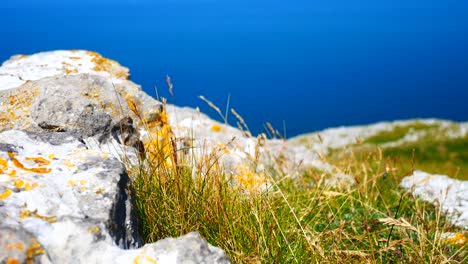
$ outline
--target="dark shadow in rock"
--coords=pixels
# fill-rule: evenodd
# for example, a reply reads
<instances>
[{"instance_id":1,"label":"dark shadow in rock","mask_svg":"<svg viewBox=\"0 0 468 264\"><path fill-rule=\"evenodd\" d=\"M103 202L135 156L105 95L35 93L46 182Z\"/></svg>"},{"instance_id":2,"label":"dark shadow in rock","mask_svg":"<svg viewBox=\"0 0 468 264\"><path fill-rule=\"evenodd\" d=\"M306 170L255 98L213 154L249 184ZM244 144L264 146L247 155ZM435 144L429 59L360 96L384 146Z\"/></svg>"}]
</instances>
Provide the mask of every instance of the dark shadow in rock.
<instances>
[{"instance_id":1,"label":"dark shadow in rock","mask_svg":"<svg viewBox=\"0 0 468 264\"><path fill-rule=\"evenodd\" d=\"M139 232L140 222L136 210L135 202L132 196L132 192L128 175L125 173L121 175L118 183L119 191L114 200L115 202L110 213L110 219L108 226L110 234L118 246L124 249L131 249L143 246L143 241Z\"/></svg>"}]
</instances>

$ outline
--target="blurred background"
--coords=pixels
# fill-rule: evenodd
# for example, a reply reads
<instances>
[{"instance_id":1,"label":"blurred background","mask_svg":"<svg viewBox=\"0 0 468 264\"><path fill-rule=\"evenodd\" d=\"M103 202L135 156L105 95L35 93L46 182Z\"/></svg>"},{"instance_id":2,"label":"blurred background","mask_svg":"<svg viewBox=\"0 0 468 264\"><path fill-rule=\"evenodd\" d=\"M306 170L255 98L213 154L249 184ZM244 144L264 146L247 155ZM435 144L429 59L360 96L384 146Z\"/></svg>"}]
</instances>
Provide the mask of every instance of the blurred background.
<instances>
[{"instance_id":1,"label":"blurred background","mask_svg":"<svg viewBox=\"0 0 468 264\"><path fill-rule=\"evenodd\" d=\"M4 61L13 55L60 49L83 49L95 51L130 68L132 80L154 97L157 86L159 95L180 106L200 107L202 111L217 119L218 115L196 96L203 95L219 106L223 112L230 95L230 106L243 116L253 133L264 132L264 122L271 122L281 133L285 124L287 137L335 126L363 124L386 120L433 117L462 121L468 120L468 0L394 0L390 1L310 0L112 0L16 0L0 2L0 61ZM170 97L165 80L168 74L174 85L174 97ZM230 114L229 123L235 124L235 118Z\"/></svg>"}]
</instances>

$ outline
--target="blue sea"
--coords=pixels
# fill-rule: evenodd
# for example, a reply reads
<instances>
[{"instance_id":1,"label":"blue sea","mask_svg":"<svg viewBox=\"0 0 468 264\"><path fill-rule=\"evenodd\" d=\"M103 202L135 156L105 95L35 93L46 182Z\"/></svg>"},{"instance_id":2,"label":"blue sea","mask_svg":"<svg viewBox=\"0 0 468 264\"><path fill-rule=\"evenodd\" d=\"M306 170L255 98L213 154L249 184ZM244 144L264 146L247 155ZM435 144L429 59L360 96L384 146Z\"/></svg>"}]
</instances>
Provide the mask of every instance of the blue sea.
<instances>
[{"instance_id":1,"label":"blue sea","mask_svg":"<svg viewBox=\"0 0 468 264\"><path fill-rule=\"evenodd\" d=\"M243 116L253 133L263 132L265 122L269 122L288 137L335 126L370 123L385 120L432 117L463 121L468 120L468 0L395 0L387 1L365 0L267 0L68 0L10 0L0 2L0 62L15 54L26 54L59 49L83 49L95 51L130 68L132 80L141 85L145 91L154 96L156 87L159 95L180 106L198 106L215 119L219 116L196 96L203 95L224 110L229 97L231 107ZM174 98L169 94L165 80L168 74L174 85ZM229 115L229 122L235 124L235 116Z\"/></svg>"}]
</instances>

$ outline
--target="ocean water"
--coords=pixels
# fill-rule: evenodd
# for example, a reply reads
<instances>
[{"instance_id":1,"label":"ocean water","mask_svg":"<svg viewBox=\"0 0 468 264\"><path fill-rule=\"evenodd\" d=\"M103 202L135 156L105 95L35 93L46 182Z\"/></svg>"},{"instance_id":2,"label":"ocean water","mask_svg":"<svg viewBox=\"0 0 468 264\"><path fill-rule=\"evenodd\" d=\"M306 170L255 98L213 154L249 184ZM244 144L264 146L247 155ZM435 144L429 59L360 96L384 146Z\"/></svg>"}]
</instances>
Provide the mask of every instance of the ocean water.
<instances>
[{"instance_id":1,"label":"ocean water","mask_svg":"<svg viewBox=\"0 0 468 264\"><path fill-rule=\"evenodd\" d=\"M271 122L282 134L286 126L286 137L334 126L372 123L383 120L432 117L463 121L468 120L468 1L444 0L398 0L386 1L364 0L357 1L341 0L202 0L127 0L69 0L17 0L0 2L0 62L15 54L28 54L55 49L84 49L96 51L130 68L132 80L141 85L147 93L168 98L168 102L183 106L199 107L215 119L218 115L196 96L203 95L224 110L229 97L231 107L243 116L253 133L264 132L264 122ZM174 98L169 94L165 81L166 75L170 75L174 85ZM229 122L235 125L236 120L232 114L228 116Z\"/></svg>"}]
</instances>

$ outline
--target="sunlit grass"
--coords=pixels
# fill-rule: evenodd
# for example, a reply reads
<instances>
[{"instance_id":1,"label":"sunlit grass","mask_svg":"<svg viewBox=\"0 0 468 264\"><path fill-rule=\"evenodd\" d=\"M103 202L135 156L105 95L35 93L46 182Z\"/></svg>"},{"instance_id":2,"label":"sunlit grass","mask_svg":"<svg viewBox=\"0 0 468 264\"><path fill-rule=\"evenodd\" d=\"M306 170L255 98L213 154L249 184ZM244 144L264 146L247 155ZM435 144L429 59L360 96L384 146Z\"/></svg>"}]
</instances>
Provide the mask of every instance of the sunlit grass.
<instances>
[{"instance_id":1,"label":"sunlit grass","mask_svg":"<svg viewBox=\"0 0 468 264\"><path fill-rule=\"evenodd\" d=\"M388 131L383 131L377 134L366 139L363 143L377 144L381 144L390 142L394 142L401 139L411 131L412 132L431 129L432 128L437 128L437 125L429 125L417 121L407 125L399 125L395 126L392 130Z\"/></svg>"},{"instance_id":2,"label":"sunlit grass","mask_svg":"<svg viewBox=\"0 0 468 264\"><path fill-rule=\"evenodd\" d=\"M250 189L239 183L239 177L227 174L218 159L223 153L222 148L202 152L204 156L193 155L191 146L181 150L173 143L177 141L172 134L166 134L164 139L153 139L145 160L131 170L133 187L145 242L153 242L169 236L176 237L196 230L212 245L222 248L228 255L233 263L372 263L465 263L468 258L465 244L457 244L441 238L442 232L455 230L441 215L440 208L414 198L398 186L401 178L409 173L417 164L414 157L396 153L386 153L378 149L359 149L355 147L335 151L328 157L324 157L324 161L334 164L339 172L354 176L357 184L343 188L334 188L324 185L321 180L327 174L312 169L294 178L269 168L264 173L269 186L267 190ZM246 166L243 173L247 176L256 174L247 170L256 166ZM396 159L391 155L398 155L401 159ZM453 149L457 148L458 143L454 143Z\"/></svg>"},{"instance_id":3,"label":"sunlit grass","mask_svg":"<svg viewBox=\"0 0 468 264\"><path fill-rule=\"evenodd\" d=\"M334 189L316 185L313 175L305 175L298 179L288 179L280 181L268 192L247 193L240 188L233 186L232 179L218 168L206 174L194 173L190 168L182 167L162 172L153 167L138 171L133 181L136 194L137 206L142 220L144 237L148 243L170 236L180 236L195 229L212 244L224 249L234 263L308 263L328 261L341 263L363 261L374 263L439 263L452 259L455 263L467 259L466 251L462 251L462 247L445 243L439 239L441 232L450 227L440 215L440 209L415 199L398 188L397 175L386 173L384 161L370 156L364 164L350 158L344 171L356 176L359 183L348 189ZM393 226L381 221L388 218L408 221L408 226Z\"/></svg>"}]
</instances>

